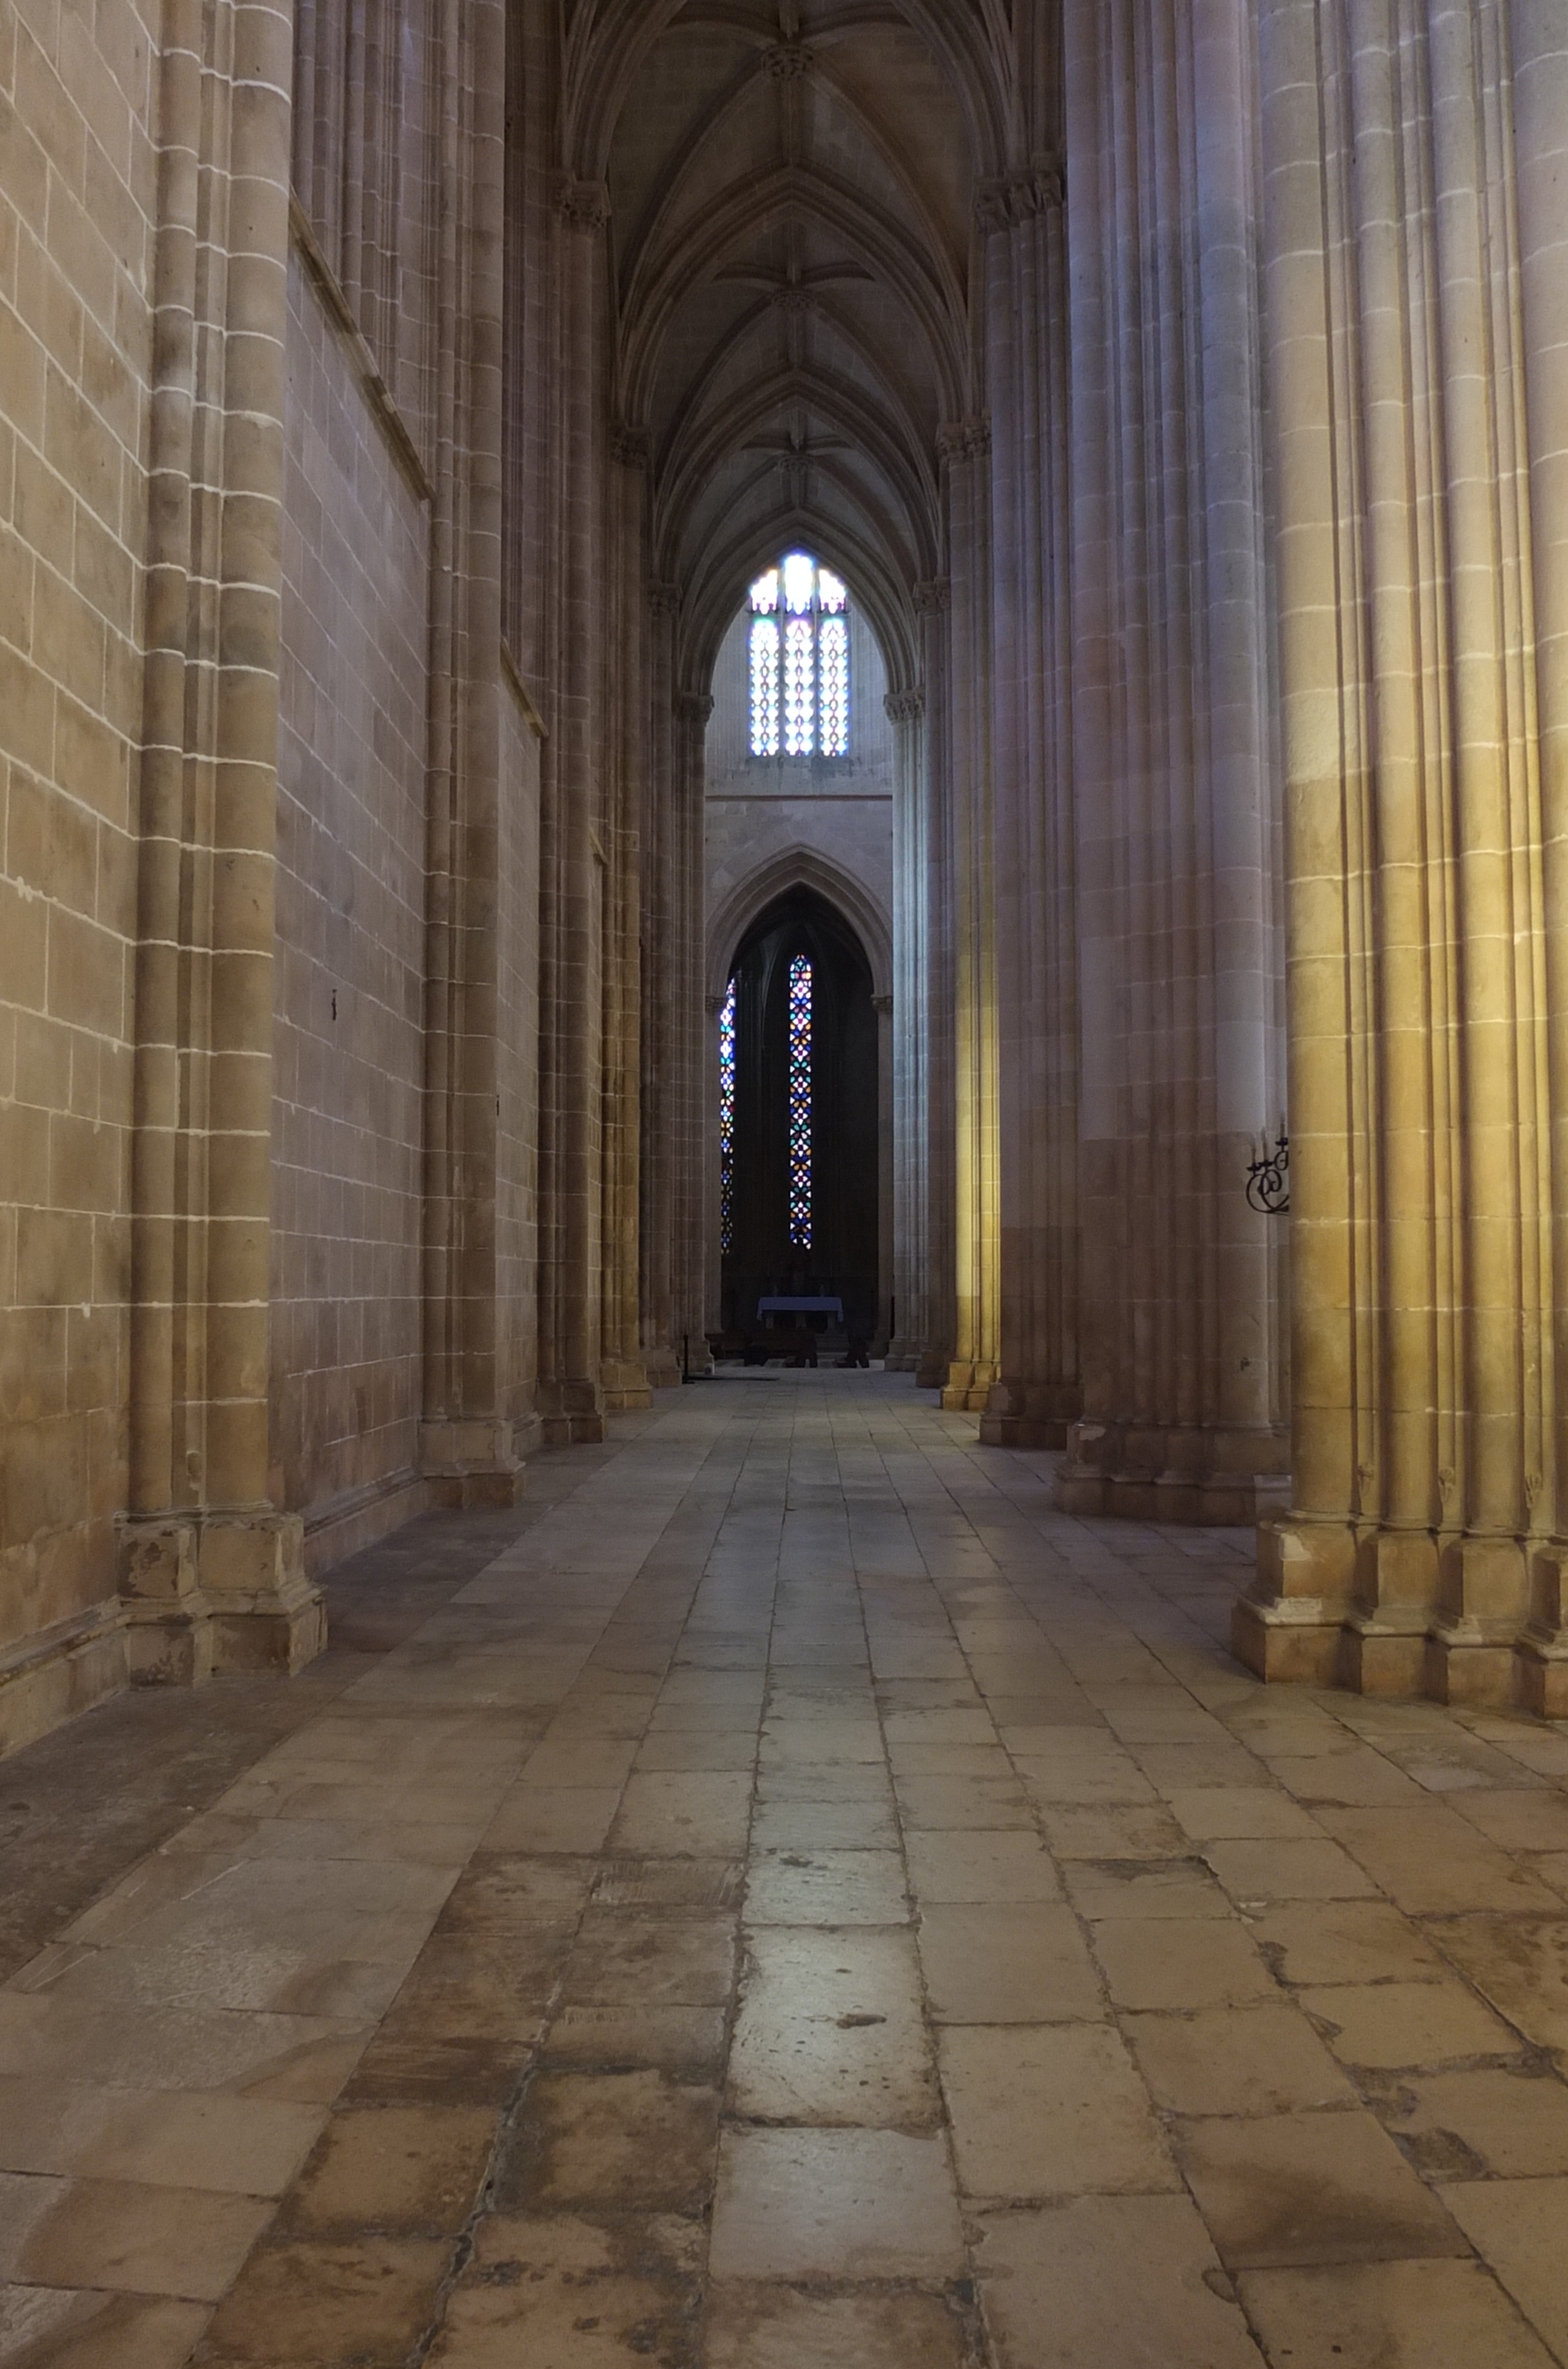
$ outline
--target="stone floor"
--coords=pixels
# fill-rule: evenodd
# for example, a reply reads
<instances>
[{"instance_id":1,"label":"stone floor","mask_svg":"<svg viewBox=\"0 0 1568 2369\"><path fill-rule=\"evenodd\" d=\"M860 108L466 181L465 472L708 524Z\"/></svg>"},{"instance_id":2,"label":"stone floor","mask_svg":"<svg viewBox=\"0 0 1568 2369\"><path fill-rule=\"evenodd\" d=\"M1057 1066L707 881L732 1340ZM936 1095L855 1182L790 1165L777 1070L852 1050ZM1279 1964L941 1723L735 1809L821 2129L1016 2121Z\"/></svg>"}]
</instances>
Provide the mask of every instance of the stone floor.
<instances>
[{"instance_id":1,"label":"stone floor","mask_svg":"<svg viewBox=\"0 0 1568 2369\"><path fill-rule=\"evenodd\" d=\"M2 1928L17 1963L0 1998L0 2354L8 2369L1535 2369L1568 2355L1568 1735L1527 1722L1258 1688L1222 1650L1247 1539L1071 1520L1050 1512L1048 1459L989 1451L900 1378L773 1372L674 1394L598 1448L543 1456L517 1516L429 1520L337 1577L338 1643L294 1688L249 1681L109 1705L0 1769L24 1906Z\"/></svg>"}]
</instances>

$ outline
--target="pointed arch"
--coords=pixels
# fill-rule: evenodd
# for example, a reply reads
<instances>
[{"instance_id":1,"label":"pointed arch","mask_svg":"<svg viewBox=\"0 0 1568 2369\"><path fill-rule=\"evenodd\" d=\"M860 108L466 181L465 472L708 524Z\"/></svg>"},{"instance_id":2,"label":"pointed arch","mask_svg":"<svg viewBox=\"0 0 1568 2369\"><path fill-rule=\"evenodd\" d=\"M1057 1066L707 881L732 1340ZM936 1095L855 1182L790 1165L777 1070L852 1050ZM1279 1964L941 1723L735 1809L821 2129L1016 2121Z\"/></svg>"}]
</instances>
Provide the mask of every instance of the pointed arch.
<instances>
[{"instance_id":1,"label":"pointed arch","mask_svg":"<svg viewBox=\"0 0 1568 2369\"><path fill-rule=\"evenodd\" d=\"M777 899L798 887L811 890L835 910L858 938L871 971L874 995L889 996L893 988L892 922L870 891L818 851L799 845L772 857L737 885L708 921L707 994L714 1002L723 998L738 954L749 930Z\"/></svg>"}]
</instances>

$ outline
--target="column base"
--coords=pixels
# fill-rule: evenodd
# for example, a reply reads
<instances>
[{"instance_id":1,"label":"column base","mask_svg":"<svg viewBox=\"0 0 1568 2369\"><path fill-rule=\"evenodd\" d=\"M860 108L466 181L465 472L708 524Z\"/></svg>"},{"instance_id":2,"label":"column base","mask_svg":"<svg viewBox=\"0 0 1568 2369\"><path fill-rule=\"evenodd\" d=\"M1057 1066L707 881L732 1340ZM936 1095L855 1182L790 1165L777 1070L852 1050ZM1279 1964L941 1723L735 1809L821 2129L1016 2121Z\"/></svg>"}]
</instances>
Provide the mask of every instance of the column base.
<instances>
[{"instance_id":1,"label":"column base","mask_svg":"<svg viewBox=\"0 0 1568 2369\"><path fill-rule=\"evenodd\" d=\"M1075 1385L1054 1382L1032 1383L1000 1380L993 1386L981 1421L980 1436L982 1444L1022 1449L1063 1449L1068 1444L1070 1430L1079 1416L1081 1394Z\"/></svg>"},{"instance_id":2,"label":"column base","mask_svg":"<svg viewBox=\"0 0 1568 2369\"><path fill-rule=\"evenodd\" d=\"M1543 1550L1532 1559L1532 1585L1544 1613L1525 1625L1508 1605L1525 1568L1525 1550L1518 1540L1469 1538L1440 1544L1431 1532L1371 1528L1291 1515L1259 1526L1257 1582L1232 1609L1231 1642L1236 1657L1265 1681L1333 1685L1374 1698L1430 1700L1471 1709L1522 1710L1545 1718L1568 1718L1568 1634L1546 1606L1560 1550ZM1440 1585L1451 1594L1478 1596L1494 1608L1453 1612L1436 1601Z\"/></svg>"},{"instance_id":3,"label":"column base","mask_svg":"<svg viewBox=\"0 0 1568 2369\"><path fill-rule=\"evenodd\" d=\"M917 1388L940 1390L944 1389L948 1381L951 1361L946 1352L927 1347L921 1351L915 1370Z\"/></svg>"},{"instance_id":4,"label":"column base","mask_svg":"<svg viewBox=\"0 0 1568 2369\"><path fill-rule=\"evenodd\" d=\"M120 1526L120 1596L124 1608L127 1674L132 1684L197 1684L216 1673L275 1670L292 1676L318 1654L326 1642L326 1602L304 1571L303 1519L268 1508L123 1517Z\"/></svg>"},{"instance_id":5,"label":"column base","mask_svg":"<svg viewBox=\"0 0 1568 2369\"><path fill-rule=\"evenodd\" d=\"M518 1450L517 1427L510 1419L429 1420L420 1426L421 1466L432 1508L452 1511L510 1507L519 1502L524 1491L524 1472Z\"/></svg>"},{"instance_id":6,"label":"column base","mask_svg":"<svg viewBox=\"0 0 1568 2369\"><path fill-rule=\"evenodd\" d=\"M1531 1630L1519 1640L1515 1650L1515 1670L1518 1707L1544 1719L1568 1721L1568 1637L1560 1632L1537 1634Z\"/></svg>"},{"instance_id":7,"label":"column base","mask_svg":"<svg viewBox=\"0 0 1568 2369\"><path fill-rule=\"evenodd\" d=\"M605 1398L597 1379L541 1385L539 1391L539 1410L545 1444L553 1448L602 1443L606 1436Z\"/></svg>"},{"instance_id":8,"label":"column base","mask_svg":"<svg viewBox=\"0 0 1568 2369\"><path fill-rule=\"evenodd\" d=\"M642 1358L607 1360L601 1372L604 1408L607 1413L645 1411L653 1405L653 1390L647 1368Z\"/></svg>"},{"instance_id":9,"label":"column base","mask_svg":"<svg viewBox=\"0 0 1568 2369\"><path fill-rule=\"evenodd\" d=\"M956 1360L950 1366L943 1390L942 1403L944 1411L984 1413L996 1382L996 1368L991 1361Z\"/></svg>"},{"instance_id":10,"label":"column base","mask_svg":"<svg viewBox=\"0 0 1568 2369\"><path fill-rule=\"evenodd\" d=\"M1284 1433L1271 1429L1184 1430L1080 1421L1070 1425L1066 1459L1057 1482L1056 1501L1059 1510L1082 1516L1126 1518L1154 1524L1207 1527L1249 1527L1279 1510L1288 1498L1288 1441Z\"/></svg>"}]
</instances>

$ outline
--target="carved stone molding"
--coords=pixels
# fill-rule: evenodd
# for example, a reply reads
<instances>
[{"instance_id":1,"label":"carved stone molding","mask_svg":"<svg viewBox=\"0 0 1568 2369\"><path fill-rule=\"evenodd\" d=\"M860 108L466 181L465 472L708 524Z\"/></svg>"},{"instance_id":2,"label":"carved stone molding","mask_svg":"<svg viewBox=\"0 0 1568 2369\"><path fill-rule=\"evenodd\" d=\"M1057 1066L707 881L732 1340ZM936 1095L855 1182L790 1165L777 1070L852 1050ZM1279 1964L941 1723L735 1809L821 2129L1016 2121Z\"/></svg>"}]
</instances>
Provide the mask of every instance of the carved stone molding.
<instances>
[{"instance_id":1,"label":"carved stone molding","mask_svg":"<svg viewBox=\"0 0 1568 2369\"><path fill-rule=\"evenodd\" d=\"M889 720L896 725L919 720L925 713L925 695L923 690L916 688L889 693L885 697L885 710Z\"/></svg>"},{"instance_id":2,"label":"carved stone molding","mask_svg":"<svg viewBox=\"0 0 1568 2369\"><path fill-rule=\"evenodd\" d=\"M937 446L939 456L944 464L950 466L959 462L976 460L989 456L991 444L991 430L990 419L982 415L946 424L938 429Z\"/></svg>"},{"instance_id":3,"label":"carved stone molding","mask_svg":"<svg viewBox=\"0 0 1568 2369\"><path fill-rule=\"evenodd\" d=\"M558 186L555 198L555 211L568 227L594 234L603 230L610 220L611 207L608 189L602 182L582 181L567 177Z\"/></svg>"},{"instance_id":4,"label":"carved stone molding","mask_svg":"<svg viewBox=\"0 0 1568 2369\"><path fill-rule=\"evenodd\" d=\"M979 187L975 201L976 221L982 234L988 235L1013 228L1065 202L1065 180L1060 164L1053 161L1022 171L983 181Z\"/></svg>"},{"instance_id":5,"label":"carved stone molding","mask_svg":"<svg viewBox=\"0 0 1568 2369\"><path fill-rule=\"evenodd\" d=\"M610 453L614 463L631 469L643 469L650 465L652 455L652 438L649 429L617 420L611 427L609 440Z\"/></svg>"},{"instance_id":6,"label":"carved stone molding","mask_svg":"<svg viewBox=\"0 0 1568 2369\"><path fill-rule=\"evenodd\" d=\"M798 80L809 74L813 62L813 53L807 45L797 40L778 42L763 52L761 61L761 71L767 78L780 82Z\"/></svg>"},{"instance_id":7,"label":"carved stone molding","mask_svg":"<svg viewBox=\"0 0 1568 2369\"><path fill-rule=\"evenodd\" d=\"M945 612L951 604L951 587L948 579L939 578L917 582L913 591L913 604L918 614L930 615Z\"/></svg>"},{"instance_id":8,"label":"carved stone molding","mask_svg":"<svg viewBox=\"0 0 1568 2369\"><path fill-rule=\"evenodd\" d=\"M711 695L683 692L677 694L674 703L675 713L680 721L704 728L714 713L715 701Z\"/></svg>"},{"instance_id":9,"label":"carved stone molding","mask_svg":"<svg viewBox=\"0 0 1568 2369\"><path fill-rule=\"evenodd\" d=\"M681 587L672 582L652 580L647 584L647 596L650 612L658 617L672 617L679 613L681 601Z\"/></svg>"},{"instance_id":10,"label":"carved stone molding","mask_svg":"<svg viewBox=\"0 0 1568 2369\"><path fill-rule=\"evenodd\" d=\"M895 999L891 993L873 994L871 999L873 1009L879 1014L890 1014L894 1008Z\"/></svg>"}]
</instances>

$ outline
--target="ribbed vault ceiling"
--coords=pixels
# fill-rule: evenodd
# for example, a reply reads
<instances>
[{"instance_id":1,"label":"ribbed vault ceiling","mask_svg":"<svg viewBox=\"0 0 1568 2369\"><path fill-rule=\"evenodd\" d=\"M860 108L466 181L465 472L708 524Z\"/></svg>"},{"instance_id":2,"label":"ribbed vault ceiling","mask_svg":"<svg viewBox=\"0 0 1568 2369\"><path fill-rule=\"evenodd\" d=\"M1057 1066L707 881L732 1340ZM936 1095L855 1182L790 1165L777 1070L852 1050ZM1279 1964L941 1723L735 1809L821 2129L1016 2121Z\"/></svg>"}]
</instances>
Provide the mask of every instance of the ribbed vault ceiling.
<instances>
[{"instance_id":1,"label":"ribbed vault ceiling","mask_svg":"<svg viewBox=\"0 0 1568 2369\"><path fill-rule=\"evenodd\" d=\"M608 186L621 420L648 437L653 475L655 570L681 589L686 679L701 681L751 573L788 542L806 541L849 577L880 632L895 681L916 676L912 589L943 569L938 430L974 411L971 294L977 187L1056 143L1030 121L1051 82L1031 0L604 0L578 5L570 33L574 169Z\"/></svg>"}]
</instances>

